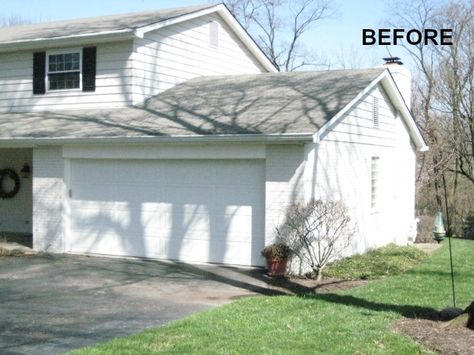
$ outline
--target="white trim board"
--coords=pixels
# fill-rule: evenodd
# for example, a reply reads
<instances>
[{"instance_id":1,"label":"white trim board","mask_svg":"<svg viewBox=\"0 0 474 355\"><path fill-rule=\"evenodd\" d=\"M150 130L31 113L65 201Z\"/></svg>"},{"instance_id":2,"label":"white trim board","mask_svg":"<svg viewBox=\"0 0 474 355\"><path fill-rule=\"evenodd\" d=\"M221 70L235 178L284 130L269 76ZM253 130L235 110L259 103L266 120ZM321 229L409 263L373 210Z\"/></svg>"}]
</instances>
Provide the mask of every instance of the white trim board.
<instances>
[{"instance_id":1,"label":"white trim board","mask_svg":"<svg viewBox=\"0 0 474 355\"><path fill-rule=\"evenodd\" d=\"M167 144L149 145L128 145L125 150L123 145L109 145L105 146L95 145L77 145L65 146L63 149L63 158L72 159L174 159L265 159L266 155L265 144L243 144L210 144L166 145Z\"/></svg>"}]
</instances>

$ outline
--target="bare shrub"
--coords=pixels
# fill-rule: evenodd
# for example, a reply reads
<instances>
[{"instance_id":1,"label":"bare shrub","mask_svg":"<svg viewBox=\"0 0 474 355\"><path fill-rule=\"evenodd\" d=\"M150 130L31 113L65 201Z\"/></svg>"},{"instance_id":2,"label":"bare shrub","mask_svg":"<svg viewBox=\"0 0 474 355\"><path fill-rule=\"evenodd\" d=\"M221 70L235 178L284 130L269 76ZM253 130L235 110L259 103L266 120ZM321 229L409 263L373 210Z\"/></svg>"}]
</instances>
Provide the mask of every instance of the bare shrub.
<instances>
[{"instance_id":1,"label":"bare shrub","mask_svg":"<svg viewBox=\"0 0 474 355\"><path fill-rule=\"evenodd\" d=\"M434 216L430 215L421 215L419 217L417 237L416 238L415 243L434 243L433 235L434 221Z\"/></svg>"},{"instance_id":2,"label":"bare shrub","mask_svg":"<svg viewBox=\"0 0 474 355\"><path fill-rule=\"evenodd\" d=\"M341 256L343 250L349 246L354 232L349 226L350 220L347 207L340 202L316 200L312 199L306 204L295 203L290 206L288 210L285 222L277 230L278 239L287 244L291 249L293 254L301 260L309 265L319 280L321 280L323 268L331 261Z\"/></svg>"}]
</instances>

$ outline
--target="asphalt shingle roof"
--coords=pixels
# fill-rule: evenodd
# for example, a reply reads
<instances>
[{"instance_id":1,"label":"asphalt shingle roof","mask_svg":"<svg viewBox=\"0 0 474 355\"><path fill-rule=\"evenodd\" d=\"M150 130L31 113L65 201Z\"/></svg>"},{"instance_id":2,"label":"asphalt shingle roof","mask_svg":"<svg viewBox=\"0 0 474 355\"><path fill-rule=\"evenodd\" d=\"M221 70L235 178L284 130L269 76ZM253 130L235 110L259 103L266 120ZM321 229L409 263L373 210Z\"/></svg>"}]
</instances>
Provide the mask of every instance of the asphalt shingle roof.
<instances>
[{"instance_id":1,"label":"asphalt shingle roof","mask_svg":"<svg viewBox=\"0 0 474 355\"><path fill-rule=\"evenodd\" d=\"M93 34L101 32L109 32L125 30L134 30L138 28L170 19L198 11L214 6L207 4L208 5L192 6L153 11L106 16L78 19L62 21L49 22L27 25L0 28L0 45L7 42L46 39L76 35L84 35Z\"/></svg>"},{"instance_id":2,"label":"asphalt shingle roof","mask_svg":"<svg viewBox=\"0 0 474 355\"><path fill-rule=\"evenodd\" d=\"M0 114L0 139L38 138L151 137L185 135L252 134L316 133L322 126L342 109L384 71L381 67L377 69L321 71L281 73L272 73L249 75L201 77L190 80L149 99L140 107L132 107L119 109L83 110L56 112L16 113Z\"/></svg>"}]
</instances>

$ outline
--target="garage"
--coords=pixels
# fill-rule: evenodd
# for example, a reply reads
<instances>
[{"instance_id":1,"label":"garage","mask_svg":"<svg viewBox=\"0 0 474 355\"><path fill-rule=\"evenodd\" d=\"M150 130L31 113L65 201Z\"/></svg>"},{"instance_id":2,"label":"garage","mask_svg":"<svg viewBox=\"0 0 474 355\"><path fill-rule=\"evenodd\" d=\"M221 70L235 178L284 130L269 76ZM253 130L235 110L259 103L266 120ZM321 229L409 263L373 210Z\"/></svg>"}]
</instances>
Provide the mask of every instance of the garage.
<instances>
[{"instance_id":1,"label":"garage","mask_svg":"<svg viewBox=\"0 0 474 355\"><path fill-rule=\"evenodd\" d=\"M262 265L260 252L264 246L264 199L265 169L263 160L241 160L237 159L219 160L203 159L183 160L70 159L68 232L65 239L65 250L72 253L87 253L169 259L190 262L205 262L244 265Z\"/></svg>"}]
</instances>

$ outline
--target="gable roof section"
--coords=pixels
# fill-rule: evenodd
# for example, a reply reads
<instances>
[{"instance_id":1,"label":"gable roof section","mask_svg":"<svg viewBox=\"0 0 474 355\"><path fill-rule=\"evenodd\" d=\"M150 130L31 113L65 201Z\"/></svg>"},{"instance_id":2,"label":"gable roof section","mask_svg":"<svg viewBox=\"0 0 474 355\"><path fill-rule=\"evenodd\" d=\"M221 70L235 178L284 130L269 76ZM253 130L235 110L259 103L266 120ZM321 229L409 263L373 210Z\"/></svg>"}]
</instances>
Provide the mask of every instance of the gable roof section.
<instances>
[{"instance_id":1,"label":"gable roof section","mask_svg":"<svg viewBox=\"0 0 474 355\"><path fill-rule=\"evenodd\" d=\"M390 98L392 104L398 111L407 126L411 138L420 152L429 150L429 149L416 124L415 120L407 106L389 70L385 69L370 83L361 91L343 108L335 115L331 119L327 121L323 127L315 133L314 141L319 142L332 127L360 100L366 95L377 85L381 84Z\"/></svg>"},{"instance_id":2,"label":"gable roof section","mask_svg":"<svg viewBox=\"0 0 474 355\"><path fill-rule=\"evenodd\" d=\"M138 37L143 37L145 33L198 17L213 13L218 13L268 72L276 72L277 70L251 37L243 28L230 12L225 5L221 4L192 6L144 12L60 21L42 23L29 25L0 28L0 52L28 49L46 48L54 46L79 45L87 43L95 43L131 39Z\"/></svg>"},{"instance_id":3,"label":"gable roof section","mask_svg":"<svg viewBox=\"0 0 474 355\"><path fill-rule=\"evenodd\" d=\"M268 137L281 137L312 140L314 135L325 127L344 110L351 105L356 97L368 87L381 80L387 69L377 69L274 73L247 75L202 77L193 79L168 90L150 99L141 107L134 107L104 110L80 110L59 112L9 113L0 115L0 142L83 141L95 139L99 142L107 140L129 139L161 140L159 139L213 137L246 139Z\"/></svg>"}]
</instances>

